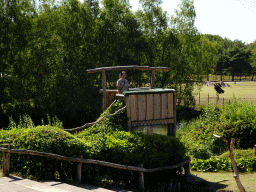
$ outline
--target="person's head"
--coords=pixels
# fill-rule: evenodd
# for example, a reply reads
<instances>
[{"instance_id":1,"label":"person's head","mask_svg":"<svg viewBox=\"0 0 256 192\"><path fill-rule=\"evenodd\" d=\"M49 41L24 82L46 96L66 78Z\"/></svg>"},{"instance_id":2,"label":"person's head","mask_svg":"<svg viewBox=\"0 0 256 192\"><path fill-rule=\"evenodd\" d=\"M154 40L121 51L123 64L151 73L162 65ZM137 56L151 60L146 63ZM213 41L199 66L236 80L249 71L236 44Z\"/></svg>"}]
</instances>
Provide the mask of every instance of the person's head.
<instances>
[{"instance_id":1,"label":"person's head","mask_svg":"<svg viewBox=\"0 0 256 192\"><path fill-rule=\"evenodd\" d=\"M119 78L125 79L126 77L126 73L127 72L123 71L121 72L120 72L119 76L121 77Z\"/></svg>"}]
</instances>

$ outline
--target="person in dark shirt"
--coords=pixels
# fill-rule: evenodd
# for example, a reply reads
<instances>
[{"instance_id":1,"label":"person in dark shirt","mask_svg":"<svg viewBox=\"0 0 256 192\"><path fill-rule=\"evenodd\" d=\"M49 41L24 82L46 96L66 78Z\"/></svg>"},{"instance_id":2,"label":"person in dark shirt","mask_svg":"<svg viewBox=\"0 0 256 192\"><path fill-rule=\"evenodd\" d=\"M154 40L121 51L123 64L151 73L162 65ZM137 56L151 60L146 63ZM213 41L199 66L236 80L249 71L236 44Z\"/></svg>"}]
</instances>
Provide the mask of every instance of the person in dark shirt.
<instances>
[{"instance_id":1,"label":"person in dark shirt","mask_svg":"<svg viewBox=\"0 0 256 192\"><path fill-rule=\"evenodd\" d=\"M118 93L121 94L125 91L128 91L129 89L129 84L127 80L125 79L126 77L126 72L124 71L123 70L120 74L120 78L117 82L117 85Z\"/></svg>"}]
</instances>

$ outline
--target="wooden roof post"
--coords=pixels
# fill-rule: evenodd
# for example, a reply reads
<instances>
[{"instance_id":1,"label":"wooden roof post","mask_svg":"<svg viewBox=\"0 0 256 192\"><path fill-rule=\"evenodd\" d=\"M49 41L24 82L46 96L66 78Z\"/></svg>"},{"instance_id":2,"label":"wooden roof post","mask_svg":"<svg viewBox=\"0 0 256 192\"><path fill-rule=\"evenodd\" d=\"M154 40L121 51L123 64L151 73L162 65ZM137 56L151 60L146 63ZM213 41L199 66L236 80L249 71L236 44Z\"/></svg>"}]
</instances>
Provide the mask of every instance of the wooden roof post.
<instances>
[{"instance_id":1,"label":"wooden roof post","mask_svg":"<svg viewBox=\"0 0 256 192\"><path fill-rule=\"evenodd\" d=\"M153 89L155 77L155 70L152 70L151 76L151 80L150 89Z\"/></svg>"},{"instance_id":2,"label":"wooden roof post","mask_svg":"<svg viewBox=\"0 0 256 192\"><path fill-rule=\"evenodd\" d=\"M103 91L103 113L105 111L106 107L106 77L105 70L103 70L102 73L102 77Z\"/></svg>"}]
</instances>

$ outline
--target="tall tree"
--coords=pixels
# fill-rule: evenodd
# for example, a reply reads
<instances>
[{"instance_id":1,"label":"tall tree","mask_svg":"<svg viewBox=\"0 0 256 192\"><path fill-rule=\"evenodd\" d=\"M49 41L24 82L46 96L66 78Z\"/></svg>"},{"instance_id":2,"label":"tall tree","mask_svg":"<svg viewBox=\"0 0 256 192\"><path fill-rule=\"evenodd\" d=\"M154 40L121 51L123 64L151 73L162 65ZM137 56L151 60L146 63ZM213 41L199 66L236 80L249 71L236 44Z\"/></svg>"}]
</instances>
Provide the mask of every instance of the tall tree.
<instances>
[{"instance_id":1,"label":"tall tree","mask_svg":"<svg viewBox=\"0 0 256 192\"><path fill-rule=\"evenodd\" d=\"M175 50L174 59L170 67L173 74L173 85L178 93L178 106L182 103L186 106L194 104L194 99L193 92L195 83L196 81L199 85L202 81L202 79L207 73L215 64L214 59L215 49L213 45L205 39L202 38L194 24L196 16L195 8L193 2L189 0L182 0L178 10L176 8L175 13L177 15L172 17L172 26L178 38L178 45Z\"/></svg>"},{"instance_id":2,"label":"tall tree","mask_svg":"<svg viewBox=\"0 0 256 192\"><path fill-rule=\"evenodd\" d=\"M29 65L26 59L28 58L29 51L27 47L30 41L32 25L32 19L30 19L36 15L35 3L28 0L22 1L14 1L9 0L1 2L1 8L0 17L2 21L0 25L1 25L1 38L0 36L1 41L0 48L1 46L0 61L0 70L4 77L0 80L2 85L1 88L3 99L1 99L1 105L9 103L15 103L17 107L16 106L15 114L21 114L25 113L24 105L28 105L29 101L28 100L31 96L32 90L30 82L28 79Z\"/></svg>"},{"instance_id":3,"label":"tall tree","mask_svg":"<svg viewBox=\"0 0 256 192\"><path fill-rule=\"evenodd\" d=\"M250 52L249 61L249 62L253 69L252 72L253 75L251 80L253 81L254 76L256 69L256 39L255 41L247 46L246 51L249 52Z\"/></svg>"}]
</instances>

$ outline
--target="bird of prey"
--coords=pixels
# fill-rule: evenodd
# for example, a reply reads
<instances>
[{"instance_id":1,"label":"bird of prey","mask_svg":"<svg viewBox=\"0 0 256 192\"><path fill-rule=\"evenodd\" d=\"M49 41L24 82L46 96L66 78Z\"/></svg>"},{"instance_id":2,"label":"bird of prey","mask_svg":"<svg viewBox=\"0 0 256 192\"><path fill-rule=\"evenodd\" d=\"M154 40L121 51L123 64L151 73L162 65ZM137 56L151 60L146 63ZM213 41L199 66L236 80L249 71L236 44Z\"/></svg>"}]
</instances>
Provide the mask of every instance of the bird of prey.
<instances>
[{"instance_id":1,"label":"bird of prey","mask_svg":"<svg viewBox=\"0 0 256 192\"><path fill-rule=\"evenodd\" d=\"M226 87L230 87L230 85L226 83L222 82L216 82L204 81L203 83L208 86L214 86L215 91L216 89L217 94L221 94L224 93L224 90L220 87L224 87L222 88Z\"/></svg>"}]
</instances>

